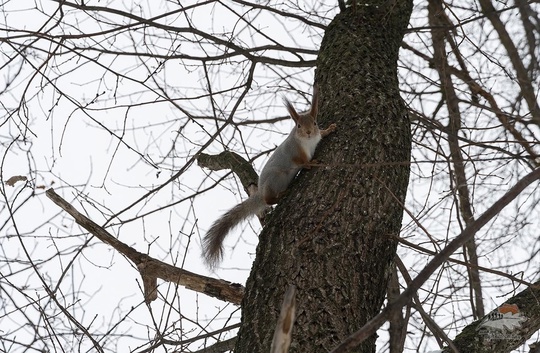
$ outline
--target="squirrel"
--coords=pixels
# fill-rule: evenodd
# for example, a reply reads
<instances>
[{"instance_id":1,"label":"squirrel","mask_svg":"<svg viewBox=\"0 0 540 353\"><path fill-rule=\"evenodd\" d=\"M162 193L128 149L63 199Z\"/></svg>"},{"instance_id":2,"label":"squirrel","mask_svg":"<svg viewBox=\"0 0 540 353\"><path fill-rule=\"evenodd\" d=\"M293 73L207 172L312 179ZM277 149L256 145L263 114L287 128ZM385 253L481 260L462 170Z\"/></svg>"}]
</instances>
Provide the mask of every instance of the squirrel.
<instances>
[{"instance_id":1,"label":"squirrel","mask_svg":"<svg viewBox=\"0 0 540 353\"><path fill-rule=\"evenodd\" d=\"M336 124L331 124L326 130L320 130L317 124L318 104L318 88L314 87L311 109L307 113L299 114L285 97L284 102L289 114L296 124L286 139L276 148L263 168L258 181L258 190L247 199L234 207L213 223L203 240L203 256L205 261L210 268L214 268L221 260L223 256L223 242L228 233L243 220L253 215L261 214L267 207L276 204L296 175L303 168L309 169L312 158L316 148L321 139L336 130Z\"/></svg>"}]
</instances>

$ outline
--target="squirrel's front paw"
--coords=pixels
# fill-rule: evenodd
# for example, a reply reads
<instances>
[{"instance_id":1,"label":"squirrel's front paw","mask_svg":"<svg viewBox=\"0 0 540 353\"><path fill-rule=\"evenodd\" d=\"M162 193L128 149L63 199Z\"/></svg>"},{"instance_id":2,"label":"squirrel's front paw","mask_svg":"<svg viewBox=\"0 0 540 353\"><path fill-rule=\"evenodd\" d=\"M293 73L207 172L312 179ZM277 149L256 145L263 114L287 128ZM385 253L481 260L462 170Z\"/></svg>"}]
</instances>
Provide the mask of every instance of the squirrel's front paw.
<instances>
[{"instance_id":1,"label":"squirrel's front paw","mask_svg":"<svg viewBox=\"0 0 540 353\"><path fill-rule=\"evenodd\" d=\"M309 163L303 166L304 169L311 169L313 167L318 165L319 163L319 161L315 159L312 159Z\"/></svg>"},{"instance_id":2,"label":"squirrel's front paw","mask_svg":"<svg viewBox=\"0 0 540 353\"><path fill-rule=\"evenodd\" d=\"M321 130L321 136L323 137L327 136L333 132L336 131L337 125L335 124L330 124L326 130Z\"/></svg>"},{"instance_id":3,"label":"squirrel's front paw","mask_svg":"<svg viewBox=\"0 0 540 353\"><path fill-rule=\"evenodd\" d=\"M324 137L328 135L336 130L337 126L335 123L331 123L328 128L324 130L321 130L321 136Z\"/></svg>"}]
</instances>

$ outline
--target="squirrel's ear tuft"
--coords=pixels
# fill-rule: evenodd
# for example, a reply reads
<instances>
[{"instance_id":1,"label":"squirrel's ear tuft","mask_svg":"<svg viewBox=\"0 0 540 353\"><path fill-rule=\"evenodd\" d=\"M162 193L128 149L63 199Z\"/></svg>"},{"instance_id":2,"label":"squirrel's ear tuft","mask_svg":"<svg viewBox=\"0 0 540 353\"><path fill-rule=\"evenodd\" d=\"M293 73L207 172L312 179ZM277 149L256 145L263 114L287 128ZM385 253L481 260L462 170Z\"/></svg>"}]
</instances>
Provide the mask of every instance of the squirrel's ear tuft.
<instances>
[{"instance_id":1,"label":"squirrel's ear tuft","mask_svg":"<svg viewBox=\"0 0 540 353\"><path fill-rule=\"evenodd\" d=\"M290 102L284 97L283 100L286 107L292 119L296 122L298 122L300 118L299 115L294 108Z\"/></svg>"},{"instance_id":2,"label":"squirrel's ear tuft","mask_svg":"<svg viewBox=\"0 0 540 353\"><path fill-rule=\"evenodd\" d=\"M312 104L311 106L310 115L315 119L317 118L318 110L319 92L319 88L317 84L315 84L313 90Z\"/></svg>"}]
</instances>

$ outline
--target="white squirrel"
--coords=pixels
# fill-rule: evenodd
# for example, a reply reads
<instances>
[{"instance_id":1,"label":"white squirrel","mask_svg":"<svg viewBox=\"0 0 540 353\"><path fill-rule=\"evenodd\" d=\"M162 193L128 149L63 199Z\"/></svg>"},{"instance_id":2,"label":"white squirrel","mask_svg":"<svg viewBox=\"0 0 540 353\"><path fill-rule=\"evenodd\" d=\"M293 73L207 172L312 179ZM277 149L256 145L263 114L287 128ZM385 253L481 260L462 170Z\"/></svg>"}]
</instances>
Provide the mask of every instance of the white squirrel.
<instances>
[{"instance_id":1,"label":"white squirrel","mask_svg":"<svg viewBox=\"0 0 540 353\"><path fill-rule=\"evenodd\" d=\"M317 124L318 102L318 91L315 86L313 95L311 109L307 113L299 114L288 100L284 98L285 105L291 117L296 124L288 136L275 150L263 168L259 178L257 191L244 201L234 207L213 223L203 240L203 256L209 267L214 268L221 260L223 256L223 242L228 233L243 220L253 215L260 214L269 206L277 203L299 171L303 168L308 168L317 146L321 139L336 130L336 124L331 124L326 130L320 130Z\"/></svg>"}]
</instances>

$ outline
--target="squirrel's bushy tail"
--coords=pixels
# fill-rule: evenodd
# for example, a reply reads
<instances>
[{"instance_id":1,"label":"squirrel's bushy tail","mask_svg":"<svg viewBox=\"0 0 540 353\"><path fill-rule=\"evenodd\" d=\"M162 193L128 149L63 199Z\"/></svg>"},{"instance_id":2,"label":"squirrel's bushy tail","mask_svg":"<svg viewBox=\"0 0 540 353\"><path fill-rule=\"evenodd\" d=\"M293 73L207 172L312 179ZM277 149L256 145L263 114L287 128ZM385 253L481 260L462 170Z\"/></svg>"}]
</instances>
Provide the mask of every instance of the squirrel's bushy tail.
<instances>
[{"instance_id":1,"label":"squirrel's bushy tail","mask_svg":"<svg viewBox=\"0 0 540 353\"><path fill-rule=\"evenodd\" d=\"M262 198L261 194L257 192L247 199L234 207L213 223L211 227L208 231L203 240L203 255L206 262L209 267L213 268L223 259L223 242L228 233L242 221L250 216L261 213L267 206Z\"/></svg>"}]
</instances>

